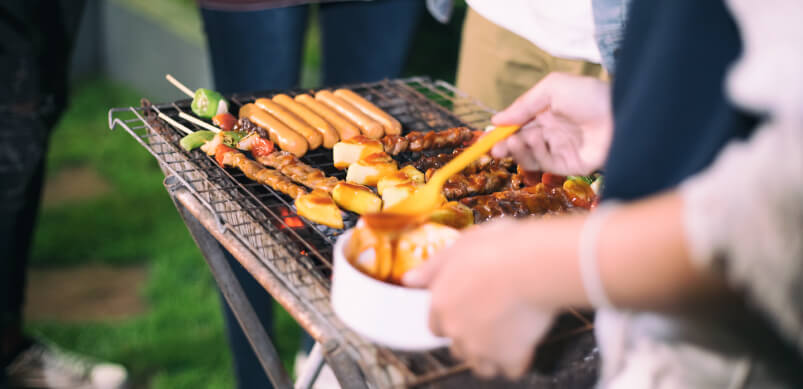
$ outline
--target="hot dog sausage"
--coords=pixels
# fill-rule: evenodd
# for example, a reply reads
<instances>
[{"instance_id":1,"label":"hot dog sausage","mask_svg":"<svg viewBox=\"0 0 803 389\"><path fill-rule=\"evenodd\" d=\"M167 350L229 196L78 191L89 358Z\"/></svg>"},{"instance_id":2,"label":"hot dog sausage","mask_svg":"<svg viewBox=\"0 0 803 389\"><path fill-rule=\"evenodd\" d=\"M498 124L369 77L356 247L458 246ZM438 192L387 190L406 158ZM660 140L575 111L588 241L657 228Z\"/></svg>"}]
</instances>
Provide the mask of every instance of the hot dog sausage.
<instances>
[{"instance_id":1,"label":"hot dog sausage","mask_svg":"<svg viewBox=\"0 0 803 389\"><path fill-rule=\"evenodd\" d=\"M339 89L334 92L334 95L340 97L357 108L371 118L383 125L385 134L390 135L400 135L402 128L401 123L390 115L358 94L348 89Z\"/></svg>"},{"instance_id":2,"label":"hot dog sausage","mask_svg":"<svg viewBox=\"0 0 803 389\"><path fill-rule=\"evenodd\" d=\"M306 94L296 95L295 100L308 108L322 117L333 126L338 133L341 140L346 140L358 135L361 135L359 128L349 121L341 116L325 104Z\"/></svg>"},{"instance_id":3,"label":"hot dog sausage","mask_svg":"<svg viewBox=\"0 0 803 389\"><path fill-rule=\"evenodd\" d=\"M322 90L315 95L316 99L324 103L357 125L364 136L374 139L380 139L384 134L384 130L382 125L378 122L370 118L355 107L341 98L336 96L331 92L327 90Z\"/></svg>"},{"instance_id":4,"label":"hot dog sausage","mask_svg":"<svg viewBox=\"0 0 803 389\"><path fill-rule=\"evenodd\" d=\"M273 97L273 101L302 119L316 130L322 136L324 148L330 149L338 142L340 138L337 131L325 120L302 104L297 102L287 95L280 94Z\"/></svg>"},{"instance_id":5,"label":"hot dog sausage","mask_svg":"<svg viewBox=\"0 0 803 389\"><path fill-rule=\"evenodd\" d=\"M322 135L316 130L301 119L278 104L267 98L258 98L255 102L256 105L278 119L288 127L300 134L306 139L310 149L313 150L319 147L322 142Z\"/></svg>"},{"instance_id":6,"label":"hot dog sausage","mask_svg":"<svg viewBox=\"0 0 803 389\"><path fill-rule=\"evenodd\" d=\"M299 157L303 156L308 151L308 144L305 138L298 133L289 128L280 121L252 103L242 105L238 116L247 118L255 124L267 130L271 141L278 145L283 150L289 152Z\"/></svg>"}]
</instances>

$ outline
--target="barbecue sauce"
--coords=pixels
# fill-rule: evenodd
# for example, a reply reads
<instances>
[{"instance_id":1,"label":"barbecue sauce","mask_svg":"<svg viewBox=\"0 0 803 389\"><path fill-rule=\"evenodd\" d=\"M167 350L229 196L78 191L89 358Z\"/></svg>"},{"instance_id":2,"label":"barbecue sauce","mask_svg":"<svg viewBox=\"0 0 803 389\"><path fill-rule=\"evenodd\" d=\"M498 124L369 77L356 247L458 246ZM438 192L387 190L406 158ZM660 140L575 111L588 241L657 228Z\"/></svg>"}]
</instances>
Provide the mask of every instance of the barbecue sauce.
<instances>
[{"instance_id":1,"label":"barbecue sauce","mask_svg":"<svg viewBox=\"0 0 803 389\"><path fill-rule=\"evenodd\" d=\"M427 217L383 213L363 215L354 230L345 250L346 259L362 272L379 280L399 284L404 273L416 264L426 259L423 255L406 253L402 256L405 261L397 262L400 256L399 249L399 243L405 235L414 231L425 224L428 219ZM363 256L372 250L374 254L373 261ZM420 257L416 260L411 260L410 257ZM424 250L428 254L430 250Z\"/></svg>"}]
</instances>

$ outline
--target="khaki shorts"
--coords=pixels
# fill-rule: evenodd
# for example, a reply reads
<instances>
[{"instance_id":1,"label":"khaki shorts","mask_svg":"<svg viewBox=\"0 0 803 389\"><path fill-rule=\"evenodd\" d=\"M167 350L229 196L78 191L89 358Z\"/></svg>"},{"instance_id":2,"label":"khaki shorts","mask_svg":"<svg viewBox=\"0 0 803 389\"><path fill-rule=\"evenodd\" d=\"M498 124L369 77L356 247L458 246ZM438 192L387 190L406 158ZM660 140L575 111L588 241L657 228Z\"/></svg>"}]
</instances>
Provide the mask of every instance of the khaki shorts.
<instances>
[{"instance_id":1,"label":"khaki shorts","mask_svg":"<svg viewBox=\"0 0 803 389\"><path fill-rule=\"evenodd\" d=\"M492 108L498 110L505 108L549 73L556 71L607 79L607 74L601 65L585 61L565 59L554 57L539 48L524 38L489 21L474 11L469 9L463 29L457 76L457 87Z\"/></svg>"}]
</instances>

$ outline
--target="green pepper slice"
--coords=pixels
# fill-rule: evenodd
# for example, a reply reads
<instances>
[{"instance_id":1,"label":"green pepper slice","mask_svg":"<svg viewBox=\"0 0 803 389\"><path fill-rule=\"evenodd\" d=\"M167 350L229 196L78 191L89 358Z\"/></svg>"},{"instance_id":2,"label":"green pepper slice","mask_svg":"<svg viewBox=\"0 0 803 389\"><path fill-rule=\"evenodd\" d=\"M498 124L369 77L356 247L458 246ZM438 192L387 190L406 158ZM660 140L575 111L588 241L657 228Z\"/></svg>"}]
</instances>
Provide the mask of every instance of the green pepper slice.
<instances>
[{"instance_id":1,"label":"green pepper slice","mask_svg":"<svg viewBox=\"0 0 803 389\"><path fill-rule=\"evenodd\" d=\"M227 111L227 105L221 94L212 90L203 88L199 88L195 93L191 106L192 111L198 116L204 118L211 118L218 114L219 108L223 105Z\"/></svg>"},{"instance_id":2,"label":"green pepper slice","mask_svg":"<svg viewBox=\"0 0 803 389\"><path fill-rule=\"evenodd\" d=\"M183 137L180 141L180 146L187 151L190 151L201 146L215 137L215 133L211 131L202 130L187 135Z\"/></svg>"}]
</instances>

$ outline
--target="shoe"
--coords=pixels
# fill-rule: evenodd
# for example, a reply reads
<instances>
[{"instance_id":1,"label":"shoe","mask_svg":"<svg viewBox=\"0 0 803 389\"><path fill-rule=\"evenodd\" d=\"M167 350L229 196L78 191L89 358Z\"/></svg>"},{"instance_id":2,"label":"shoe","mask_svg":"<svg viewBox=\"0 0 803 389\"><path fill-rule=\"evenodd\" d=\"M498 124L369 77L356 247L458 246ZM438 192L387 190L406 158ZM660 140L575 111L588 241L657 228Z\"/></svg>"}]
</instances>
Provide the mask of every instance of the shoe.
<instances>
[{"instance_id":1,"label":"shoe","mask_svg":"<svg viewBox=\"0 0 803 389\"><path fill-rule=\"evenodd\" d=\"M125 389L127 380L127 371L123 366L115 364L95 361L88 357L60 350L56 346L34 341L28 348L22 351L6 368L6 377L11 388L30 389Z\"/></svg>"}]
</instances>

